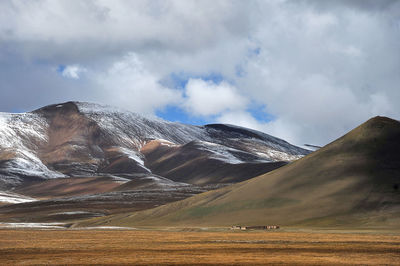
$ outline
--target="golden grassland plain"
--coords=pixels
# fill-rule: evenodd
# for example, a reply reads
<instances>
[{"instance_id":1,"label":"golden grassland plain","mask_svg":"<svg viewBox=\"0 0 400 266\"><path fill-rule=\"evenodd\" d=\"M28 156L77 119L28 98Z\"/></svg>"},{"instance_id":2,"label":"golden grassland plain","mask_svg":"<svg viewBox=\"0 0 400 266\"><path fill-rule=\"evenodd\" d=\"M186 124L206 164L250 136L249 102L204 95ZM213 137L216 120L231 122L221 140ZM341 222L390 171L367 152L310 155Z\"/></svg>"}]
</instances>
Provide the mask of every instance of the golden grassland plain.
<instances>
[{"instance_id":1,"label":"golden grassland plain","mask_svg":"<svg viewBox=\"0 0 400 266\"><path fill-rule=\"evenodd\" d=\"M175 265L179 264L216 265L270 264L327 265L336 265L341 264L358 265L400 265L400 233L340 233L301 231L294 232L276 231L251 231L247 232L237 231L162 231L140 230L5 230L0 230L0 265L22 264L26 265L39 264L61 264L65 265L80 264L130 264L143 265L160 264Z\"/></svg>"}]
</instances>

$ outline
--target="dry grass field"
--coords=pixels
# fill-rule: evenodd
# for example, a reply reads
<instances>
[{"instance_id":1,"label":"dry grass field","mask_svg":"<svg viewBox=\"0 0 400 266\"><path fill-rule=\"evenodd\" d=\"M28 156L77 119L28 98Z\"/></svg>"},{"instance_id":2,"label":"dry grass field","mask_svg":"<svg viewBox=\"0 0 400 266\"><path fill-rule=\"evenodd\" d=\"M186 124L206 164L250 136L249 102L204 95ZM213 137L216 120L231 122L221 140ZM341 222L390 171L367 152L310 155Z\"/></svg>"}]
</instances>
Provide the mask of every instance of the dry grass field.
<instances>
[{"instance_id":1,"label":"dry grass field","mask_svg":"<svg viewBox=\"0 0 400 266\"><path fill-rule=\"evenodd\" d=\"M79 264L140 264L144 265L161 264L173 265L180 264L215 265L270 264L327 265L347 264L352 265L380 264L388 265L400 264L400 235L385 233L335 233L301 232L274 232L270 231L238 232L229 231L221 232L163 231L129 230L125 231L77 230L0 230L0 265L62 264L66 265Z\"/></svg>"}]
</instances>

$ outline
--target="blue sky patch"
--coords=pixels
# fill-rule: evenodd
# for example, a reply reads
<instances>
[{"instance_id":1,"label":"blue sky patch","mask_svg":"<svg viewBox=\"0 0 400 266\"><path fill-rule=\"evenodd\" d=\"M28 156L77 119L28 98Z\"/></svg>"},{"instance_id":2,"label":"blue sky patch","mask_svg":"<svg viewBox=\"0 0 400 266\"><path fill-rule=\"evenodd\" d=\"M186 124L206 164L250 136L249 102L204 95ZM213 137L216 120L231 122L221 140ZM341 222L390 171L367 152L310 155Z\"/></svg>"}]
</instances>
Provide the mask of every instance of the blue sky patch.
<instances>
[{"instance_id":1,"label":"blue sky patch","mask_svg":"<svg viewBox=\"0 0 400 266\"><path fill-rule=\"evenodd\" d=\"M235 75L238 77L243 77L247 74L242 65L237 65L235 68Z\"/></svg>"},{"instance_id":2,"label":"blue sky patch","mask_svg":"<svg viewBox=\"0 0 400 266\"><path fill-rule=\"evenodd\" d=\"M177 89L184 89L188 83L189 79L201 79L205 81L211 81L216 84L218 84L225 80L225 81L230 82L219 73L213 72L205 75L195 75L183 72L179 72L177 73L171 73L168 78L162 81L161 82L162 85L166 85Z\"/></svg>"},{"instance_id":3,"label":"blue sky patch","mask_svg":"<svg viewBox=\"0 0 400 266\"><path fill-rule=\"evenodd\" d=\"M261 49L262 48L258 47L254 49L252 49L252 54L257 55L259 55L261 53Z\"/></svg>"},{"instance_id":4,"label":"blue sky patch","mask_svg":"<svg viewBox=\"0 0 400 266\"><path fill-rule=\"evenodd\" d=\"M61 73L65 70L66 66L64 65L58 65L57 69L55 70L59 73Z\"/></svg>"},{"instance_id":5,"label":"blue sky patch","mask_svg":"<svg viewBox=\"0 0 400 266\"><path fill-rule=\"evenodd\" d=\"M267 110L266 105L260 104L256 104L252 103L254 104L250 104L250 106L247 110L257 121L266 123L272 121L276 119L276 116L275 116L271 114L267 113L266 108Z\"/></svg>"},{"instance_id":6,"label":"blue sky patch","mask_svg":"<svg viewBox=\"0 0 400 266\"><path fill-rule=\"evenodd\" d=\"M204 125L209 123L213 121L212 119L205 119L197 117L192 116L189 114L183 109L177 106L167 106L167 107L160 110L156 111L156 115L159 117L168 121L177 122L195 125Z\"/></svg>"}]
</instances>

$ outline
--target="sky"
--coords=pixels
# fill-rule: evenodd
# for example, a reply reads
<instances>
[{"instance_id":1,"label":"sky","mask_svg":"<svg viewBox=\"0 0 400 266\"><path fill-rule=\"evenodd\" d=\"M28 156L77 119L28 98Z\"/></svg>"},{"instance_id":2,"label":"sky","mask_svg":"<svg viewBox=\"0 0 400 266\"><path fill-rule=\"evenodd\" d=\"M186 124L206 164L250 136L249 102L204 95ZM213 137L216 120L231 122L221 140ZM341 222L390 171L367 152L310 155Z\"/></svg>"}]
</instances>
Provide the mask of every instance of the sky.
<instances>
[{"instance_id":1,"label":"sky","mask_svg":"<svg viewBox=\"0 0 400 266\"><path fill-rule=\"evenodd\" d=\"M307 0L242 1L206 0L199 1L179 0L122 1L118 0L30 0L22 1L0 0L0 112L24 112L50 104L73 100L95 102L114 106L140 113L159 116L167 120L193 124L228 123L253 128L284 139L296 145L308 144L325 145L373 116L380 115L400 120L400 1L346 0L329 1Z\"/></svg>"}]
</instances>

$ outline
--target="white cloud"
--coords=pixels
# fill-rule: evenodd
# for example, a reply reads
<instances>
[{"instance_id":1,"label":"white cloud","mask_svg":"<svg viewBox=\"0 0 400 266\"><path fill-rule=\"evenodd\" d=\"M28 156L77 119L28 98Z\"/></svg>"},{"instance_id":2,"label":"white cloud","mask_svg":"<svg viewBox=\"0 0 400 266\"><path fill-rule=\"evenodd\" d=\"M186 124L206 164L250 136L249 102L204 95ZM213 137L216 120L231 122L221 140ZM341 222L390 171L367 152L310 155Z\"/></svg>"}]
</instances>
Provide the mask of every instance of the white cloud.
<instances>
[{"instance_id":1,"label":"white cloud","mask_svg":"<svg viewBox=\"0 0 400 266\"><path fill-rule=\"evenodd\" d=\"M311 143L321 145L333 140L376 114L387 115L396 118L400 117L400 108L395 106L396 99L400 99L400 91L396 88L400 81L400 75L394 73L400 66L399 53L395 47L400 38L400 32L393 25L387 12L372 15L367 11L343 7L320 10L306 4L292 2L288 5L282 4L275 5L273 14L262 21L263 29L258 31L254 38L260 46L261 52L256 58L247 61L243 67L246 73L245 77L236 79L237 88L245 89L255 99L267 106L267 111L275 116L276 120L265 125L267 131L297 144Z\"/></svg>"},{"instance_id":2,"label":"white cloud","mask_svg":"<svg viewBox=\"0 0 400 266\"><path fill-rule=\"evenodd\" d=\"M78 79L80 78L80 74L87 71L86 68L84 68L78 65L68 65L63 69L61 73L63 77L74 79Z\"/></svg>"},{"instance_id":3,"label":"white cloud","mask_svg":"<svg viewBox=\"0 0 400 266\"><path fill-rule=\"evenodd\" d=\"M132 51L146 51L156 49L163 49L180 53L191 52L213 46L221 40L237 35L245 35L249 28L251 18L245 15L254 4L246 4L239 1L215 1L207 0L201 1L181 0L159 1L140 1L106 0L95 1L85 0L77 2L66 0L53 1L49 0L33 0L28 2L10 1L0 1L0 39L5 42L22 44L22 50L27 54L50 59L68 57L89 60L98 57L99 53L115 55Z\"/></svg>"},{"instance_id":4,"label":"white cloud","mask_svg":"<svg viewBox=\"0 0 400 266\"><path fill-rule=\"evenodd\" d=\"M259 121L253 117L251 113L250 113L245 110L238 110L234 111L229 111L224 113L217 117L216 122L237 125L245 127L267 133L273 136L278 136L278 137L301 146L309 143L300 143L298 137L301 132L301 128L300 128L294 123L286 123L289 122L281 118L271 121L267 122Z\"/></svg>"},{"instance_id":5,"label":"white cloud","mask_svg":"<svg viewBox=\"0 0 400 266\"><path fill-rule=\"evenodd\" d=\"M258 121L249 113L244 110L232 110L234 111L229 111L224 113L217 117L217 122L230 124L237 125L257 130L264 131L265 131L267 125Z\"/></svg>"},{"instance_id":6,"label":"white cloud","mask_svg":"<svg viewBox=\"0 0 400 266\"><path fill-rule=\"evenodd\" d=\"M1 106L5 112L17 106L24 108L73 99L103 102L127 108L131 110L150 113L171 104L185 109L192 115L250 126L287 139L293 143L325 144L374 115L387 115L399 119L400 53L398 47L400 39L399 17L400 1L383 0L379 1L317 1L313 0L291 1L206 1L177 0L155 1L100 1L33 0L29 1L0 1L0 89L2 93ZM206 76L210 73L217 73L230 83L216 84L192 78L183 92L159 83L173 74L184 73L186 78ZM253 101L266 108L266 112L277 118L269 123L259 122L246 110ZM53 65L69 65L65 70L65 78L52 70ZM44 95L41 99L20 99L26 92ZM78 66L86 68L85 76Z\"/></svg>"},{"instance_id":7,"label":"white cloud","mask_svg":"<svg viewBox=\"0 0 400 266\"><path fill-rule=\"evenodd\" d=\"M201 79L189 79L185 88L185 95L186 97L184 105L189 112L194 115L204 116L217 115L225 111L230 110L245 109L248 102L247 99L239 94L236 88L224 81L218 84L211 81L205 81Z\"/></svg>"},{"instance_id":8,"label":"white cloud","mask_svg":"<svg viewBox=\"0 0 400 266\"><path fill-rule=\"evenodd\" d=\"M392 104L392 103L385 94L384 92L378 92L370 95L370 99L369 103L370 107L370 112L374 115L383 115L394 116L393 110L395 110L395 108Z\"/></svg>"},{"instance_id":9,"label":"white cloud","mask_svg":"<svg viewBox=\"0 0 400 266\"><path fill-rule=\"evenodd\" d=\"M306 33L309 34L324 34L322 33L331 27L332 27L338 24L338 22L336 16L332 14L326 13L316 13L311 11L307 11L303 14L299 14L298 16L302 23L304 23L304 28Z\"/></svg>"},{"instance_id":10,"label":"white cloud","mask_svg":"<svg viewBox=\"0 0 400 266\"><path fill-rule=\"evenodd\" d=\"M112 63L105 71L93 71L89 77L98 88L98 100L111 105L121 106L126 109L142 113L152 114L156 110L164 107L170 104L178 103L181 99L181 93L177 90L171 89L160 85L158 77L147 70L136 54L132 53L128 53L117 61Z\"/></svg>"}]
</instances>

